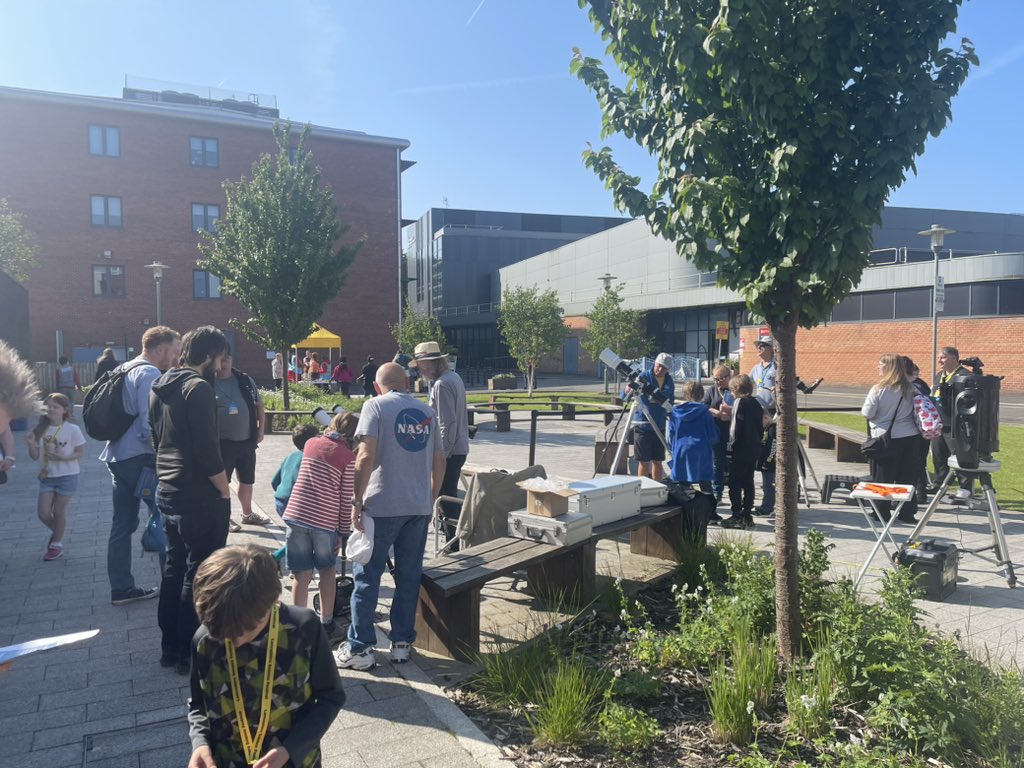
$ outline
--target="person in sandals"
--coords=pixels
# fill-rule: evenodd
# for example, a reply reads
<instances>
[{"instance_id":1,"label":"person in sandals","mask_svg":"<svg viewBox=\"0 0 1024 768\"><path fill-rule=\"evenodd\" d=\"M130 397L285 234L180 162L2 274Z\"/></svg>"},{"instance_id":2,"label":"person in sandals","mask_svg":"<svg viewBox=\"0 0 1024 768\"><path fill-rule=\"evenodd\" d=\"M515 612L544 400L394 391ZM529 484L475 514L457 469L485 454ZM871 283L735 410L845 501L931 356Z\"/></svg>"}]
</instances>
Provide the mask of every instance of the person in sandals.
<instances>
[{"instance_id":1,"label":"person in sandals","mask_svg":"<svg viewBox=\"0 0 1024 768\"><path fill-rule=\"evenodd\" d=\"M236 472L238 477L237 495L242 508L242 523L252 525L267 525L271 520L264 514L252 510L252 498L255 481L256 451L257 445L264 439L265 423L265 409L257 387L250 376L232 367L232 357L229 351L216 373L213 383L216 396L221 455L229 483ZM240 527L232 522L230 527L232 531L239 531Z\"/></svg>"}]
</instances>

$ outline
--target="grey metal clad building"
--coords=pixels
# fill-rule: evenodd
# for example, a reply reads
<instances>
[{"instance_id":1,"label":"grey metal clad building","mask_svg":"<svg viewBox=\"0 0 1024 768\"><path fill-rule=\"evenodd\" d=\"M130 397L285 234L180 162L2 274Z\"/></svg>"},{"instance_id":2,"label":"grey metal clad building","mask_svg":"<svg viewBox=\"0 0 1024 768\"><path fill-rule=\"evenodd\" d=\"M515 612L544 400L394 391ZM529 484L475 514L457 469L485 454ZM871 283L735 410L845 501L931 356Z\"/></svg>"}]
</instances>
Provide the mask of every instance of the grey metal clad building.
<instances>
[{"instance_id":1,"label":"grey metal clad building","mask_svg":"<svg viewBox=\"0 0 1024 768\"><path fill-rule=\"evenodd\" d=\"M946 281L945 311L939 316L973 318L1024 315L1024 215L891 207L884 210L882 225L875 230L872 266L867 269L854 293L835 308L830 323L930 319L934 265L928 239L917 234L935 222L958 232L947 237L939 268ZM721 348L724 355L739 348L739 328L749 322L739 293L716 286L716 273L704 273L677 255L673 245L651 233L646 223L638 219L500 269L501 289L533 285L558 291L566 317L580 317L590 310L604 286L603 276L612 275L614 285L622 284L625 307L647 311L648 330L659 348L705 358L719 354L714 334L717 321L729 321L730 336Z\"/></svg>"},{"instance_id":2,"label":"grey metal clad building","mask_svg":"<svg viewBox=\"0 0 1024 768\"><path fill-rule=\"evenodd\" d=\"M488 367L501 365L506 354L496 329L496 307L501 297L498 269L625 223L629 219L434 208L406 227L403 268L407 299L417 312L437 316L449 340L458 350L460 366Z\"/></svg>"}]
</instances>

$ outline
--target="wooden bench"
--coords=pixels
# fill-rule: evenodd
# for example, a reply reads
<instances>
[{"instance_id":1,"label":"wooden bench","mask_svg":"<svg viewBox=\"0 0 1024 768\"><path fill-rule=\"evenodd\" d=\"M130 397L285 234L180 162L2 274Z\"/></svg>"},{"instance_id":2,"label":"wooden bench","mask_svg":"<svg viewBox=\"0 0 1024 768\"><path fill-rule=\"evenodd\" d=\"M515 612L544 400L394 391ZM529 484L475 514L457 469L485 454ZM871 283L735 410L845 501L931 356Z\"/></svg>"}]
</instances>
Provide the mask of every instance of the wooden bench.
<instances>
[{"instance_id":1,"label":"wooden bench","mask_svg":"<svg viewBox=\"0 0 1024 768\"><path fill-rule=\"evenodd\" d=\"M596 547L599 540L631 533L631 552L671 560L676 559L676 547L682 536L682 508L673 504L645 509L638 515L595 528L588 539L566 548L512 537L503 537L467 550L443 556L424 563L416 625L417 634L416 647L460 660L470 660L480 652L480 590L489 581L526 569L529 589L534 596L557 603L584 604L594 598L596 571Z\"/></svg>"},{"instance_id":2,"label":"wooden bench","mask_svg":"<svg viewBox=\"0 0 1024 768\"><path fill-rule=\"evenodd\" d=\"M585 410L601 411L605 426L610 425L614 419L622 410L622 406L611 405L594 402L571 402L561 401L562 419L567 421L571 421L575 420L577 409Z\"/></svg>"},{"instance_id":3,"label":"wooden bench","mask_svg":"<svg viewBox=\"0 0 1024 768\"><path fill-rule=\"evenodd\" d=\"M860 451L860 447L867 438L866 433L825 423L815 422L801 418L798 423L806 428L806 443L808 448L834 448L836 461L843 462L867 462Z\"/></svg>"}]
</instances>

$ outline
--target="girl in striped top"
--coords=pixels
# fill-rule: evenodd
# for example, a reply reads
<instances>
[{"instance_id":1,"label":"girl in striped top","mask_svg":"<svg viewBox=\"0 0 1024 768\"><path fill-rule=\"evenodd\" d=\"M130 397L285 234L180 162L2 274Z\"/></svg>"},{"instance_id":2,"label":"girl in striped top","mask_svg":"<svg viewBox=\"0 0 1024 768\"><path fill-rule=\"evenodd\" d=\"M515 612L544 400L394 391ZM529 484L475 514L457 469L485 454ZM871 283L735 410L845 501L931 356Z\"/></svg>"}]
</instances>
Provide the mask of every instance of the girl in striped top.
<instances>
[{"instance_id":1,"label":"girl in striped top","mask_svg":"<svg viewBox=\"0 0 1024 768\"><path fill-rule=\"evenodd\" d=\"M354 475L354 435L358 419L353 413L336 414L322 436L310 439L304 446L302 462L283 517L288 527L286 540L287 564L293 575L293 605L307 607L308 589L314 567L318 572L322 624L329 635L334 632L333 609L335 598L335 569L339 550L350 533Z\"/></svg>"}]
</instances>

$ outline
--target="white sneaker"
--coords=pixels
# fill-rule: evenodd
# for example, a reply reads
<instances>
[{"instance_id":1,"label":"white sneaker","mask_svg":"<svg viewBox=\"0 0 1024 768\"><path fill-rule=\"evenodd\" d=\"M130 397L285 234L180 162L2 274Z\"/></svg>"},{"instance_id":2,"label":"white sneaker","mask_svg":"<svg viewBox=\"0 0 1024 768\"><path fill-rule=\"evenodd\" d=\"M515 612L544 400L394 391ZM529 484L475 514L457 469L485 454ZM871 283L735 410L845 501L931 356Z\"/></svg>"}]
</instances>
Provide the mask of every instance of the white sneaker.
<instances>
[{"instance_id":1,"label":"white sneaker","mask_svg":"<svg viewBox=\"0 0 1024 768\"><path fill-rule=\"evenodd\" d=\"M411 651L411 647L410 643L404 642L391 643L390 654L390 661L395 664L409 662Z\"/></svg>"},{"instance_id":2,"label":"white sneaker","mask_svg":"<svg viewBox=\"0 0 1024 768\"><path fill-rule=\"evenodd\" d=\"M954 499L959 500L969 500L972 496L972 491L968 489L964 488L960 488L954 495Z\"/></svg>"},{"instance_id":3,"label":"white sneaker","mask_svg":"<svg viewBox=\"0 0 1024 768\"><path fill-rule=\"evenodd\" d=\"M340 646L334 654L335 664L340 669L368 670L376 665L375 655L370 647L354 654L347 642Z\"/></svg>"}]
</instances>

